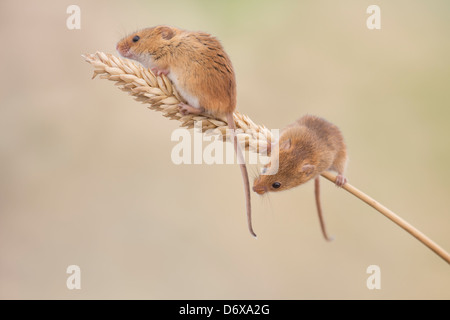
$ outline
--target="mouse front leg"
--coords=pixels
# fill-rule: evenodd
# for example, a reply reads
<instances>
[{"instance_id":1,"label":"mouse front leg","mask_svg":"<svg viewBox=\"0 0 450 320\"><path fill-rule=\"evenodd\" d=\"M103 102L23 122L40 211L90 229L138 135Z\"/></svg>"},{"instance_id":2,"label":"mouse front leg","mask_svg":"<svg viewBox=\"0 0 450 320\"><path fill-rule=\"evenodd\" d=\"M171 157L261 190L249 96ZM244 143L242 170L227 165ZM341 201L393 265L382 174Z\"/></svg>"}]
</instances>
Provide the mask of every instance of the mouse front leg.
<instances>
[{"instance_id":1,"label":"mouse front leg","mask_svg":"<svg viewBox=\"0 0 450 320\"><path fill-rule=\"evenodd\" d=\"M346 166L347 160L348 160L345 148L341 148L343 149L338 153L336 158L331 168L330 169L337 172L338 173L336 177L335 183L337 187L341 187L345 185L346 182L347 184L347 179L344 175L344 173Z\"/></svg>"},{"instance_id":2,"label":"mouse front leg","mask_svg":"<svg viewBox=\"0 0 450 320\"><path fill-rule=\"evenodd\" d=\"M169 74L169 70L161 69L160 69L156 67L152 68L151 69L151 70L155 76L167 75L166 76Z\"/></svg>"},{"instance_id":3,"label":"mouse front leg","mask_svg":"<svg viewBox=\"0 0 450 320\"><path fill-rule=\"evenodd\" d=\"M336 177L336 178L335 182L336 186L341 187L347 182L347 178L341 174L338 174Z\"/></svg>"},{"instance_id":4,"label":"mouse front leg","mask_svg":"<svg viewBox=\"0 0 450 320\"><path fill-rule=\"evenodd\" d=\"M197 108L190 105L184 103L180 103L178 106L179 110L182 115L186 115L191 114L198 115L204 112L204 108Z\"/></svg>"}]
</instances>

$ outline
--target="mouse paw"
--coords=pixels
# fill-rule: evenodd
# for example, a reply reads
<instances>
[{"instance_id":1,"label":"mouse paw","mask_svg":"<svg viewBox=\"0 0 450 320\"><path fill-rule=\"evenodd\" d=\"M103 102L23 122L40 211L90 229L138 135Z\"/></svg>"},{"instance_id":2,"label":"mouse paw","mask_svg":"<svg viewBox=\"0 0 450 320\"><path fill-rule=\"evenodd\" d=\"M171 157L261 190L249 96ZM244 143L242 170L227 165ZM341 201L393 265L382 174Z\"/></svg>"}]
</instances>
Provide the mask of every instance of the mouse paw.
<instances>
[{"instance_id":1,"label":"mouse paw","mask_svg":"<svg viewBox=\"0 0 450 320\"><path fill-rule=\"evenodd\" d=\"M197 115L201 113L203 111L200 109L196 108L184 103L180 103L178 106L179 110L182 115L196 114Z\"/></svg>"},{"instance_id":2,"label":"mouse paw","mask_svg":"<svg viewBox=\"0 0 450 320\"><path fill-rule=\"evenodd\" d=\"M189 109L188 110L189 105L182 103L181 102L178 106L179 111L182 115L186 115L190 114Z\"/></svg>"},{"instance_id":3,"label":"mouse paw","mask_svg":"<svg viewBox=\"0 0 450 320\"><path fill-rule=\"evenodd\" d=\"M155 67L156 68L151 68L151 70L155 76L159 76L163 75L163 74L167 76L170 73L168 72L170 71L166 70L159 69Z\"/></svg>"},{"instance_id":4,"label":"mouse paw","mask_svg":"<svg viewBox=\"0 0 450 320\"><path fill-rule=\"evenodd\" d=\"M335 182L336 186L341 187L347 182L347 181L346 177L342 176L344 175L338 174L336 178L336 181Z\"/></svg>"}]
</instances>

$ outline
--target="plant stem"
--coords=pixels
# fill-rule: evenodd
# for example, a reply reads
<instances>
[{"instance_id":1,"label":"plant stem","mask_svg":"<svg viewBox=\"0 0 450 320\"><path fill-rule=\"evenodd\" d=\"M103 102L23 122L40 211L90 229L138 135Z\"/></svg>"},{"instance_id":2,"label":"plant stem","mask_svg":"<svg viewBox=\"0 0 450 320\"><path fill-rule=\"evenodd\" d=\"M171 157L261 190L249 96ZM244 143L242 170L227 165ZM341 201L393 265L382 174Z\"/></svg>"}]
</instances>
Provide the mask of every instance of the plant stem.
<instances>
[{"instance_id":1,"label":"plant stem","mask_svg":"<svg viewBox=\"0 0 450 320\"><path fill-rule=\"evenodd\" d=\"M450 264L450 254L424 234L406 221L390 210L369 196L359 190L348 183L346 183L342 188L349 192L375 209L408 232L433 251L448 263ZM335 183L336 175L329 172L324 172L321 176Z\"/></svg>"}]
</instances>

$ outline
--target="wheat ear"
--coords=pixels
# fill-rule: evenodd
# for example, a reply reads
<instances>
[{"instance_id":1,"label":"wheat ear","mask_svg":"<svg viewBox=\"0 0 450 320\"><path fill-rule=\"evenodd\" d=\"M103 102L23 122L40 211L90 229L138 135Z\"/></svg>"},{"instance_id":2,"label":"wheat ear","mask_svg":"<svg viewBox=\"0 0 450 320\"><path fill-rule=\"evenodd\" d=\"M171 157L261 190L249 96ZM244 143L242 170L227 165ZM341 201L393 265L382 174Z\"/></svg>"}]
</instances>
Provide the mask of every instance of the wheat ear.
<instances>
[{"instance_id":1,"label":"wheat ear","mask_svg":"<svg viewBox=\"0 0 450 320\"><path fill-rule=\"evenodd\" d=\"M185 102L178 93L168 78L164 75L156 77L152 72L131 60L127 59L122 59L110 54L106 54L102 52L97 52L94 54L81 55L86 61L92 64L95 68L93 78L99 75L103 79L115 81L117 86L122 90L127 92L131 95L138 101L146 104L149 109L162 112L164 116L173 120L177 120L181 122L181 127L193 128L195 123L201 127L203 132L207 131L211 134L220 136L225 140L232 138L227 124L226 119L217 119L205 114L199 115L182 115L178 110L178 106L181 102ZM264 126L255 124L249 117L236 111L234 114L234 119L236 127L236 133L239 142L244 149L259 153L266 154L273 138L270 130Z\"/></svg>"},{"instance_id":2,"label":"wheat ear","mask_svg":"<svg viewBox=\"0 0 450 320\"><path fill-rule=\"evenodd\" d=\"M149 109L162 112L164 116L174 120L179 120L182 127L193 128L195 122L200 121L202 126L202 131L213 130L209 132L222 136L223 140L231 139L231 135L227 131L228 127L225 119L217 119L207 115L181 115L178 111L178 104L184 102L169 79L165 75L157 77L149 70L131 60L119 58L113 55L100 52L83 55L84 60L95 66L93 78L99 75L104 79L112 80L122 90L127 92L137 100L147 105ZM235 112L234 119L236 126L238 139L241 146L247 150L264 154L270 153L270 144L273 139L271 131L264 126L256 125L248 116ZM348 183L346 183L343 188L381 213L415 237L450 264L450 254L421 232L390 210ZM326 172L321 175L330 181L335 182L336 175Z\"/></svg>"}]
</instances>

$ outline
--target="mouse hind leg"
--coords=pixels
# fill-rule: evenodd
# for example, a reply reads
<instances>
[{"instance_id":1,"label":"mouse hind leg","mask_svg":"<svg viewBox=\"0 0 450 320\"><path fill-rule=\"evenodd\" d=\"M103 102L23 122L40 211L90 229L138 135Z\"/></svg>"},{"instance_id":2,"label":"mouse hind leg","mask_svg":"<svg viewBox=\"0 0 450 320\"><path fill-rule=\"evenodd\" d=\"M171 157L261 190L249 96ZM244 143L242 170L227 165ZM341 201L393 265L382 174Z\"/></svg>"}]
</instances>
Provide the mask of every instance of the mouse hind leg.
<instances>
[{"instance_id":1,"label":"mouse hind leg","mask_svg":"<svg viewBox=\"0 0 450 320\"><path fill-rule=\"evenodd\" d=\"M334 162L331 168L329 169L336 171L338 174L335 182L336 186L341 187L347 182L347 178L344 175L347 163L347 155L345 150L339 152L338 153Z\"/></svg>"},{"instance_id":2,"label":"mouse hind leg","mask_svg":"<svg viewBox=\"0 0 450 320\"><path fill-rule=\"evenodd\" d=\"M204 111L205 113L205 109L201 108L197 108L183 102L178 105L178 109L183 116L185 116L189 114L193 114L198 115L203 113Z\"/></svg>"}]
</instances>

